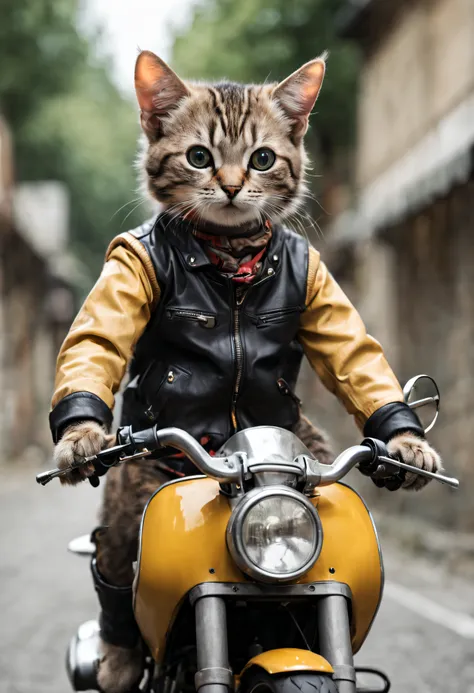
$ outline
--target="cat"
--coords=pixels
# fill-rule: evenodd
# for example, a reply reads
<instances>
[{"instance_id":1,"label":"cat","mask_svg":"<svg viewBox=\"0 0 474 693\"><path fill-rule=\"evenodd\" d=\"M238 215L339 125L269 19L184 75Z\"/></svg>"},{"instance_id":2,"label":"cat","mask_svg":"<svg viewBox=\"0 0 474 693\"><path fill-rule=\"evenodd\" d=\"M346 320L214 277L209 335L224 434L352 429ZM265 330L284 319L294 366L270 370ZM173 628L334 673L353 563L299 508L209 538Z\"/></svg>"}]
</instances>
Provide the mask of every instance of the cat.
<instances>
[{"instance_id":1,"label":"cat","mask_svg":"<svg viewBox=\"0 0 474 693\"><path fill-rule=\"evenodd\" d=\"M243 85L226 82L207 84L184 82L159 58L149 51L142 51L136 62L135 81L144 138L140 160L143 183L150 197L164 208L167 217L188 220L206 236L229 239L230 251L238 252L242 241L253 247L277 225L301 207L307 191L306 174L308 161L303 142L310 112L319 93L325 72L325 54L307 63L280 84ZM139 521L147 499L167 478L153 460L116 467L108 471L100 522L108 528L98 540L95 583L103 611L113 626L108 642L101 624L101 659L98 669L99 688L107 693L124 693L135 684L141 670L142 655L132 609L133 561L136 555ZM104 345L108 320L106 307L110 305L120 327L128 308L147 296L145 309L149 311L141 329L150 319L153 294L161 291L155 274L151 279L146 269L152 264L143 247L133 252L121 247L124 259L119 272L115 261L89 301L94 310L79 317L76 327L87 346L80 353L75 350L78 337L73 335L59 360L64 371L59 380L63 399L57 395L59 410L70 393L85 398L71 386L77 370L83 372L88 388L93 378L89 373L94 362L83 355L94 351L96 364L107 364L95 374L110 403L118 383L110 384L121 370L135 345L135 331L130 327L128 344L108 349L109 362L97 349ZM56 448L57 465L68 466L74 459L93 454L109 442L97 410L86 396L86 419L97 418L68 426ZM424 441L409 433L391 438L388 451L429 469L441 469L439 457ZM333 456L327 438L301 414L292 429L321 463L331 463ZM109 303L104 298L107 281L118 281L122 274L130 279L126 288L122 282ZM357 322L356 329L369 354L379 354L380 346L370 340ZM398 402L398 383L392 387L392 372L381 364L392 402ZM114 640L119 630L122 639L125 624L126 637L136 637L139 644L128 647ZM65 483L77 483L91 469L62 478ZM342 313L345 325L353 308L344 297ZM414 481L408 474L404 485L419 489L427 480ZM325 323L329 321L334 305L327 299ZM372 357L367 364L367 380L374 370ZM317 294L304 303L311 308ZM142 261L141 274L132 271ZM319 329L320 317L316 315L313 322ZM133 235L133 249L141 245ZM191 255L185 261L192 263L196 258ZM145 290L143 276L148 278ZM330 389L337 391L331 380Z\"/></svg>"},{"instance_id":2,"label":"cat","mask_svg":"<svg viewBox=\"0 0 474 693\"><path fill-rule=\"evenodd\" d=\"M253 85L225 82L211 84L183 82L168 65L152 52L142 51L136 61L135 82L143 134L138 168L143 190L172 216L185 216L196 219L207 231L231 236L248 234L249 230L267 220L274 224L289 218L303 205L308 189L306 174L309 160L304 145L309 113L323 83L327 52L307 63L280 84L273 83ZM326 433L312 425L305 417L301 417L294 431L322 463L332 463L334 456ZM151 85L160 83L160 90L149 89ZM301 99L302 87L307 101Z\"/></svg>"},{"instance_id":3,"label":"cat","mask_svg":"<svg viewBox=\"0 0 474 693\"><path fill-rule=\"evenodd\" d=\"M190 215L220 232L243 233L250 227L269 218L274 223L292 216L301 206L307 191L306 172L309 161L302 141L308 125L308 115L321 87L327 54L309 62L280 84L247 85L225 82L210 84L184 82L161 60L151 52L143 51L137 61L135 73L136 90L141 112L141 124L145 137L141 144L139 168L143 186L154 200L173 215ZM159 83L161 89L154 92L150 85ZM306 99L301 99L302 89Z\"/></svg>"}]
</instances>

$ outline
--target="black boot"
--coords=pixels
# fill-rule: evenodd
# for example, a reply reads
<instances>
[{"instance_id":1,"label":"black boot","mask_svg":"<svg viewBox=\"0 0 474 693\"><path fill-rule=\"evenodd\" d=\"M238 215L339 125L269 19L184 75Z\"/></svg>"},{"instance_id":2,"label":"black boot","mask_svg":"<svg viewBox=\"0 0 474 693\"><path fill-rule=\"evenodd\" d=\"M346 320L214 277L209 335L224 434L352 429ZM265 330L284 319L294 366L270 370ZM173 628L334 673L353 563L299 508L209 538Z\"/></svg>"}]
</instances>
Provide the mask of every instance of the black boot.
<instances>
[{"instance_id":1,"label":"black boot","mask_svg":"<svg viewBox=\"0 0 474 693\"><path fill-rule=\"evenodd\" d=\"M97 670L97 689L102 693L139 693L138 685L143 676L144 664L143 650L139 630L134 617L132 587L115 587L104 580L97 567L95 556L90 564L95 588L101 608L99 620L100 630L100 646L101 656Z\"/></svg>"},{"instance_id":2,"label":"black boot","mask_svg":"<svg viewBox=\"0 0 474 693\"><path fill-rule=\"evenodd\" d=\"M95 556L91 563L91 570L95 589L97 594L101 609L99 620L101 639L109 644L125 648L135 648L139 642L140 634L133 612L133 601L132 586L117 587L106 582L99 572Z\"/></svg>"},{"instance_id":3,"label":"black boot","mask_svg":"<svg viewBox=\"0 0 474 693\"><path fill-rule=\"evenodd\" d=\"M109 584L100 576L94 556L91 564L92 576L101 607L99 623L92 621L82 624L69 645L67 657L67 672L74 691L96 690L102 693L139 693L138 684L142 678L144 661L139 631L133 615L131 587L120 588Z\"/></svg>"}]
</instances>

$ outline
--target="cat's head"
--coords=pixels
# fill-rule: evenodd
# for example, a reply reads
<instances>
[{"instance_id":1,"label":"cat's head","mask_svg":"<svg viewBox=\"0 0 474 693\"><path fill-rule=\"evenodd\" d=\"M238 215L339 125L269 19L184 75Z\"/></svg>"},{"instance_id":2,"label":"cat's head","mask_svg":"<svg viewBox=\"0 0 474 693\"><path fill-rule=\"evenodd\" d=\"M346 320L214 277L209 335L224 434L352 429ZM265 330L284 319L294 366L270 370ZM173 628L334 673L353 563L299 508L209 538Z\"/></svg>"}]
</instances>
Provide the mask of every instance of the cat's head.
<instances>
[{"instance_id":1,"label":"cat's head","mask_svg":"<svg viewBox=\"0 0 474 693\"><path fill-rule=\"evenodd\" d=\"M275 221L292 213L301 202L305 187L304 177L306 162L303 139L308 126L308 118L318 95L325 72L324 56L307 63L279 84L243 85L232 83L205 84L184 82L159 58L149 51L142 51L138 57L135 70L135 86L141 113L141 124L147 139L144 151L143 163L148 192L173 214L187 215L203 224L231 228L245 227L267 219Z\"/></svg>"}]
</instances>

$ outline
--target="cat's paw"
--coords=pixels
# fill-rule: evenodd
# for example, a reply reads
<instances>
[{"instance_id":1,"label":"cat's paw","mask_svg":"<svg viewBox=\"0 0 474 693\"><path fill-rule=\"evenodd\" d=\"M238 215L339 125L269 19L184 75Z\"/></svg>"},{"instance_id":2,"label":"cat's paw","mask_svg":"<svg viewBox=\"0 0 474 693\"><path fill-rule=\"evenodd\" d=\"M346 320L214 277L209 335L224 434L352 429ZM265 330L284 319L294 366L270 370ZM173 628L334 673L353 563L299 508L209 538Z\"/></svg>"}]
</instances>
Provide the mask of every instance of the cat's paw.
<instances>
[{"instance_id":1,"label":"cat's paw","mask_svg":"<svg viewBox=\"0 0 474 693\"><path fill-rule=\"evenodd\" d=\"M97 681L101 690L105 693L126 693L132 690L138 690L138 686L143 670L143 658L142 649L140 644L132 649L124 648L104 642L101 638L101 643L102 657L99 663Z\"/></svg>"},{"instance_id":2,"label":"cat's paw","mask_svg":"<svg viewBox=\"0 0 474 693\"><path fill-rule=\"evenodd\" d=\"M61 469L66 469L74 462L82 461L85 457L89 457L95 455L113 442L114 436L108 435L104 427L94 421L85 421L71 426L67 428L54 450L54 460L57 466ZM94 469L92 465L88 465L79 469L75 469L60 477L61 484L75 485L94 473Z\"/></svg>"},{"instance_id":3,"label":"cat's paw","mask_svg":"<svg viewBox=\"0 0 474 693\"><path fill-rule=\"evenodd\" d=\"M387 448L390 455L409 465L435 473L443 471L442 462L438 453L431 447L427 441L409 433L405 433L396 436L388 442ZM427 478L415 473L407 472L402 487L408 490L420 490L431 480Z\"/></svg>"}]
</instances>

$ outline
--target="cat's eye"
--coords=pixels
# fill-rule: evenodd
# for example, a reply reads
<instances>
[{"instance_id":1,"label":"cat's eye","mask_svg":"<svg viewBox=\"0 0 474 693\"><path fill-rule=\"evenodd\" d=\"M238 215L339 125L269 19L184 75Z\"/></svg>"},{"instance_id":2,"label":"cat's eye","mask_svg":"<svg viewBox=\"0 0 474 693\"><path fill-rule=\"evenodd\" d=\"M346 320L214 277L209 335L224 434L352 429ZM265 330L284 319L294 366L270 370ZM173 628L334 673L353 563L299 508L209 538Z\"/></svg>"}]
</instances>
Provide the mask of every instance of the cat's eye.
<instances>
[{"instance_id":1,"label":"cat's eye","mask_svg":"<svg viewBox=\"0 0 474 693\"><path fill-rule=\"evenodd\" d=\"M186 155L189 163L194 167L200 169L206 168L211 165L212 160L212 156L209 150L202 146L193 146L188 150Z\"/></svg>"},{"instance_id":2,"label":"cat's eye","mask_svg":"<svg viewBox=\"0 0 474 693\"><path fill-rule=\"evenodd\" d=\"M275 162L276 156L272 150L268 148L260 148L253 153L250 159L250 166L255 169L259 171L265 171L271 168Z\"/></svg>"}]
</instances>

